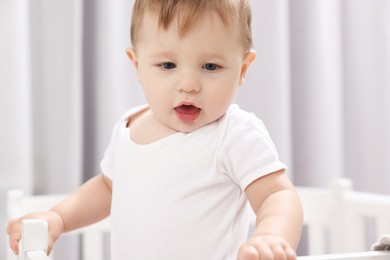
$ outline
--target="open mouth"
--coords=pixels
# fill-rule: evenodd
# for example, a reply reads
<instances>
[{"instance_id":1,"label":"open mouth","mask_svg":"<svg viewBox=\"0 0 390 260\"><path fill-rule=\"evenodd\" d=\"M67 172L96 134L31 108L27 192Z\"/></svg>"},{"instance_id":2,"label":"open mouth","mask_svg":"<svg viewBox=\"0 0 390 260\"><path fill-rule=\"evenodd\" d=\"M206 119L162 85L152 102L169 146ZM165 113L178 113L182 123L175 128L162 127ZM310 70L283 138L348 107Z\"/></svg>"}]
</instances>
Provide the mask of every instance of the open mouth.
<instances>
[{"instance_id":1,"label":"open mouth","mask_svg":"<svg viewBox=\"0 0 390 260\"><path fill-rule=\"evenodd\" d=\"M174 108L176 114L179 119L187 123L193 122L194 121L199 117L201 110L201 109L191 104L183 104Z\"/></svg>"}]
</instances>

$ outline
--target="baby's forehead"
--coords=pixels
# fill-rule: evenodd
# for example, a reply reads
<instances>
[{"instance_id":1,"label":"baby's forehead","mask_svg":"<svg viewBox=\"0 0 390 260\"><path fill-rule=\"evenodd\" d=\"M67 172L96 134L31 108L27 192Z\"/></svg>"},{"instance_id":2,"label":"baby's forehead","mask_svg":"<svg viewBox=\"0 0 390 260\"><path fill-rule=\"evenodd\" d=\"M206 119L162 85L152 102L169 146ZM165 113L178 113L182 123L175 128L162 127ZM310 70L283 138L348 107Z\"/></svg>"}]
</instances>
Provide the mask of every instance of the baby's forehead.
<instances>
[{"instance_id":1,"label":"baby's forehead","mask_svg":"<svg viewBox=\"0 0 390 260\"><path fill-rule=\"evenodd\" d=\"M158 14L149 13L144 18L143 24L138 36L136 44L132 46L140 53L151 55L150 53L169 53L173 55L166 56L174 56L173 54L182 53L191 54L194 58L197 54L198 57L213 56L217 53L220 57L224 56L228 53L238 51L245 51L240 40L240 34L237 28L235 31L227 29L217 14L207 15L198 20L195 24L188 28L186 32L180 32L179 18L176 17L168 27L167 30L158 24Z\"/></svg>"},{"instance_id":2,"label":"baby's forehead","mask_svg":"<svg viewBox=\"0 0 390 260\"><path fill-rule=\"evenodd\" d=\"M212 22L220 22L224 25L224 29L228 30L233 33L235 23L231 20L225 20L220 14L215 11L211 10L201 10L194 14L190 14L183 11L178 11L174 13L168 18L161 17L159 13L152 11L147 11L147 16L152 17L152 19L156 20L156 26L160 29L167 30L170 26L175 26L180 36L183 36L201 23L205 20L208 20Z\"/></svg>"},{"instance_id":3,"label":"baby's forehead","mask_svg":"<svg viewBox=\"0 0 390 260\"><path fill-rule=\"evenodd\" d=\"M132 38L138 34L141 29L143 23L146 16L150 15L156 17L158 26L166 30L174 21L180 34L183 35L189 30L202 18L207 15L216 14L226 27L228 27L238 23L239 17L237 6L236 0L229 0L221 2L220 1L206 0L199 1L191 0L176 1L146 0L143 1L137 0L133 10L132 27Z\"/></svg>"},{"instance_id":4,"label":"baby's forehead","mask_svg":"<svg viewBox=\"0 0 390 260\"><path fill-rule=\"evenodd\" d=\"M190 37L201 38L205 41L216 40L222 37L224 42L239 38L238 28L234 29L229 25L225 25L218 15L212 12L206 12L203 14L198 16L197 19L193 19L191 24L182 25L180 16L176 15L166 27L158 21L158 14L152 13L147 13L144 18L137 38L137 43L145 39L151 39L151 38L164 40L165 37L175 38L181 40Z\"/></svg>"}]
</instances>

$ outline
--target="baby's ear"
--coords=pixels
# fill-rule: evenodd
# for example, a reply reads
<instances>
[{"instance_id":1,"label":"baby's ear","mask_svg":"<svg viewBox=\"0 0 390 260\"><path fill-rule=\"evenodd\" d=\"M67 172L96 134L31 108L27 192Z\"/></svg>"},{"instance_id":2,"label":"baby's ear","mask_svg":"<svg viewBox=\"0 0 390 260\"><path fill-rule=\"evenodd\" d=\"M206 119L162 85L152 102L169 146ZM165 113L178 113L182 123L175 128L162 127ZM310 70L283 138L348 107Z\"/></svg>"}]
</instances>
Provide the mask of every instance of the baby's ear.
<instances>
[{"instance_id":1,"label":"baby's ear","mask_svg":"<svg viewBox=\"0 0 390 260\"><path fill-rule=\"evenodd\" d=\"M256 56L256 52L254 50L250 50L244 55L242 63L241 68L240 78L239 85L242 85L244 82L247 71L252 62L255 60Z\"/></svg>"},{"instance_id":2,"label":"baby's ear","mask_svg":"<svg viewBox=\"0 0 390 260\"><path fill-rule=\"evenodd\" d=\"M136 70L138 70L138 61L135 50L133 47L128 47L130 48L126 48L126 53L129 58L132 62Z\"/></svg>"}]
</instances>

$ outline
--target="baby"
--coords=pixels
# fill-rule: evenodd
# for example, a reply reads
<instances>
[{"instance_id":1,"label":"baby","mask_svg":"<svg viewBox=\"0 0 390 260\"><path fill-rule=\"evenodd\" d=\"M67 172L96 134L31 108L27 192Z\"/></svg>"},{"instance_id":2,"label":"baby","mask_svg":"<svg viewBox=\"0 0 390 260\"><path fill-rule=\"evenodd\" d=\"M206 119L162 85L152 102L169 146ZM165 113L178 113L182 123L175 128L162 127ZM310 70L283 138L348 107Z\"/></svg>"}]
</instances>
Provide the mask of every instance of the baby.
<instances>
[{"instance_id":1,"label":"baby","mask_svg":"<svg viewBox=\"0 0 390 260\"><path fill-rule=\"evenodd\" d=\"M66 199L46 212L35 213L9 221L8 230L12 250L17 254L20 235L20 221L25 218L44 218L49 224L49 251L62 233L93 223L111 215L112 260L131 259L202 259L206 260L225 259L296 259L295 249L299 240L302 224L302 210L297 193L285 173L285 166L278 158L278 154L262 122L252 114L244 111L231 103L238 88L243 84L247 70L256 57L252 49L251 12L248 0L136 0L133 10L131 30L132 47L125 50L134 66L147 101L146 105L133 108L124 113L115 127L109 144L101 163L102 174L91 179ZM251 207L257 217L255 232L248 237L248 211Z\"/></svg>"}]
</instances>

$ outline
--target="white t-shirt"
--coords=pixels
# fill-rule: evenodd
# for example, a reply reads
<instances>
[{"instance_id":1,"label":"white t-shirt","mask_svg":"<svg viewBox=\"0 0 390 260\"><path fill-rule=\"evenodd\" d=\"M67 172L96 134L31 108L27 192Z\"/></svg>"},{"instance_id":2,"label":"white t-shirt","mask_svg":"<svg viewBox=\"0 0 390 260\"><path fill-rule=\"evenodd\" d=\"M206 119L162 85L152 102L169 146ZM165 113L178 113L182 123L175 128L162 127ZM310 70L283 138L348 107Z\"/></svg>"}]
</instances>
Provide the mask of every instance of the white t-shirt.
<instances>
[{"instance_id":1,"label":"white t-shirt","mask_svg":"<svg viewBox=\"0 0 390 260\"><path fill-rule=\"evenodd\" d=\"M253 114L243 111L236 105L231 105L226 114L219 120L187 134L179 132L149 144L141 145L133 142L130 137L130 129L126 127L129 116L145 108L145 106L135 108L126 112L115 127L112 138L101 163L102 172L113 181L113 192L111 213L112 229L111 235L112 245L112 260L140 259L145 260L187 260L191 259L202 260L236 259L238 248L248 237L248 220L247 211L251 210L247 202L244 190L252 182L262 176L285 168L284 164L279 161L277 152L262 122Z\"/></svg>"}]
</instances>

